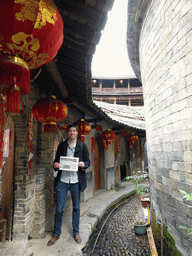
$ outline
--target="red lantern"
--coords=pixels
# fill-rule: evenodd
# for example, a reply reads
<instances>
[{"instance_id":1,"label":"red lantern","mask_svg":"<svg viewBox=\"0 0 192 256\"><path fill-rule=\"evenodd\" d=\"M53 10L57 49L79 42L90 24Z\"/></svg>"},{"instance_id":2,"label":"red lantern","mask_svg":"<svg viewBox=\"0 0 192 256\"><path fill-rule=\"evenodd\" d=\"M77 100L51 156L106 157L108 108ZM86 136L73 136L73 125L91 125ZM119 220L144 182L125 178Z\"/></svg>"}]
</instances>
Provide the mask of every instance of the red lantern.
<instances>
[{"instance_id":1,"label":"red lantern","mask_svg":"<svg viewBox=\"0 0 192 256\"><path fill-rule=\"evenodd\" d=\"M127 138L128 142L129 140L130 146L131 147L133 147L134 146L136 141L138 140L138 136L133 134L128 137Z\"/></svg>"},{"instance_id":2,"label":"red lantern","mask_svg":"<svg viewBox=\"0 0 192 256\"><path fill-rule=\"evenodd\" d=\"M63 24L62 19L53 1L51 0L43 0L35 1L31 0L27 1L15 0L10 0L8 4L6 1L1 1L0 16L0 89L0 93L7 94L8 98L7 107L7 111L12 112L19 112L20 93L19 90L21 91L21 95L25 95L29 92L30 82L29 83L30 77L29 69L35 69L45 64L54 58L62 44L63 40Z\"/></svg>"},{"instance_id":3,"label":"red lantern","mask_svg":"<svg viewBox=\"0 0 192 256\"><path fill-rule=\"evenodd\" d=\"M74 123L78 128L78 140L79 140L84 142L85 140L84 134L85 135L86 135L90 133L92 128L91 129L91 125L88 123L83 120L85 119L80 119L80 120Z\"/></svg>"},{"instance_id":4,"label":"red lantern","mask_svg":"<svg viewBox=\"0 0 192 256\"><path fill-rule=\"evenodd\" d=\"M123 137L127 137L128 136L127 132L123 131L121 131L121 136Z\"/></svg>"},{"instance_id":5,"label":"red lantern","mask_svg":"<svg viewBox=\"0 0 192 256\"><path fill-rule=\"evenodd\" d=\"M103 131L102 126L103 125L97 125L96 130L96 131L101 132Z\"/></svg>"},{"instance_id":6,"label":"red lantern","mask_svg":"<svg viewBox=\"0 0 192 256\"><path fill-rule=\"evenodd\" d=\"M67 131L68 127L68 122L67 122L64 124L58 125L58 129Z\"/></svg>"},{"instance_id":7,"label":"red lantern","mask_svg":"<svg viewBox=\"0 0 192 256\"><path fill-rule=\"evenodd\" d=\"M34 117L37 121L45 123L44 128L44 132L56 132L57 130L56 123L58 123L62 121L66 118L68 113L68 109L66 105L61 101L55 98L57 97L54 96L48 96L48 97L41 99L38 100L34 105L32 109L32 113Z\"/></svg>"},{"instance_id":8,"label":"red lantern","mask_svg":"<svg viewBox=\"0 0 192 256\"><path fill-rule=\"evenodd\" d=\"M104 144L105 149L108 149L108 145L111 144L111 140L115 138L115 133L111 131L109 130L111 129L109 129L105 130L104 132L102 132L101 136L102 140L103 138Z\"/></svg>"}]
</instances>

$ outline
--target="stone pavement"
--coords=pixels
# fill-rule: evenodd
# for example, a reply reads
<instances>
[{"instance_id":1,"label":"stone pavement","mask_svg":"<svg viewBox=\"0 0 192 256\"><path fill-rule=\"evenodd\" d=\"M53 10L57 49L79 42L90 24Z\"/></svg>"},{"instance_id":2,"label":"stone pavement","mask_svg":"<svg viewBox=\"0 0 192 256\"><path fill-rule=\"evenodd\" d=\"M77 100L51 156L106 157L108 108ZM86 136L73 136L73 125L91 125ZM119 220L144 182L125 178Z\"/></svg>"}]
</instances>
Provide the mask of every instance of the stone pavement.
<instances>
[{"instance_id":1,"label":"stone pavement","mask_svg":"<svg viewBox=\"0 0 192 256\"><path fill-rule=\"evenodd\" d=\"M62 233L59 240L52 246L47 246L47 243L53 234L49 233L45 238L32 239L28 241L21 241L0 243L0 256L78 256L83 255L82 250L86 245L92 232L98 221L104 214L108 208L133 192L134 188L130 182L126 181L121 183L121 187L118 191L114 190L108 190L110 191L102 190L98 191L93 198L90 199L85 202L81 202L80 232L82 239L82 243L78 244L74 241L72 233L72 227L71 223L72 215L72 208L65 210L62 228ZM145 181L144 184L148 186L148 181Z\"/></svg>"}]
</instances>

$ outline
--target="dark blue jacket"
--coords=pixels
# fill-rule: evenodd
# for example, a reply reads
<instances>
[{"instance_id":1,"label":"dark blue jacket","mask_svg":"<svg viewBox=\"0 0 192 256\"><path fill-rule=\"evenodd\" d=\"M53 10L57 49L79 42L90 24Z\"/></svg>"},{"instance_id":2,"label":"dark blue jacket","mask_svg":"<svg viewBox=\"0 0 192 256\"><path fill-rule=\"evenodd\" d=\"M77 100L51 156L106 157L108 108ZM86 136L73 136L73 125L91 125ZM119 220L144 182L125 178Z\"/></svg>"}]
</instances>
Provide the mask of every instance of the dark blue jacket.
<instances>
[{"instance_id":1,"label":"dark blue jacket","mask_svg":"<svg viewBox=\"0 0 192 256\"><path fill-rule=\"evenodd\" d=\"M90 166L89 151L88 153L87 145L84 143L77 140L77 142L75 150L74 157L78 157L79 158L79 162L82 161L83 161L85 165L83 168L81 167L78 168L78 175L79 181L80 191L84 191L87 186L85 170ZM55 158L54 163L57 162L59 163L60 161L60 156L66 156L67 152L67 150L68 140L64 140L66 141L60 143L57 150ZM61 176L62 170L61 170L54 168L56 172L57 170L58 172L56 182L59 181Z\"/></svg>"}]
</instances>

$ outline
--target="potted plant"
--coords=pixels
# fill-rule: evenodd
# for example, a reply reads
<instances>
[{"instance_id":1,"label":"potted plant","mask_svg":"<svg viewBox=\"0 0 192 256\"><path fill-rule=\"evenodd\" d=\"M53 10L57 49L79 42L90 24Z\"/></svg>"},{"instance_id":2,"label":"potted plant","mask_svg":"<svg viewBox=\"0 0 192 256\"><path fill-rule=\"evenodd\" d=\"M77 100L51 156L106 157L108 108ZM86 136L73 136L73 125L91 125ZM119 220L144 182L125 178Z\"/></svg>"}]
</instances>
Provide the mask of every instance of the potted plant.
<instances>
[{"instance_id":1,"label":"potted plant","mask_svg":"<svg viewBox=\"0 0 192 256\"><path fill-rule=\"evenodd\" d=\"M149 225L148 221L144 219L143 211L141 205L141 201L143 199L144 202L144 196L149 192L149 188L144 186L140 184L144 180L149 178L149 176L147 172L143 172L139 171L138 172L134 172L132 176L129 176L124 179L126 180L130 180L133 185L134 185L134 189L136 193L136 204L138 215L137 213L136 219L134 223L134 227L135 231L136 234L141 235L146 234L147 230L147 226L149 226ZM143 198L140 200L140 194Z\"/></svg>"}]
</instances>

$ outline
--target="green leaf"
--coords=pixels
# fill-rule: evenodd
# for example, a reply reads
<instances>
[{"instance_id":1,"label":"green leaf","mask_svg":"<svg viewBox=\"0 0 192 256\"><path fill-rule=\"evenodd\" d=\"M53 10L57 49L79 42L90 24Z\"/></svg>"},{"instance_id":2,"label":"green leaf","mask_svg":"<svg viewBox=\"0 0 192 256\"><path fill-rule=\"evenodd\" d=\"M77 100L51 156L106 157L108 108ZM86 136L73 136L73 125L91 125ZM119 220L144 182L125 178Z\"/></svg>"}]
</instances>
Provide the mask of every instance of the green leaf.
<instances>
[{"instance_id":1,"label":"green leaf","mask_svg":"<svg viewBox=\"0 0 192 256\"><path fill-rule=\"evenodd\" d=\"M183 190L179 190L180 192L181 193L185 195L187 194L187 192Z\"/></svg>"},{"instance_id":2,"label":"green leaf","mask_svg":"<svg viewBox=\"0 0 192 256\"><path fill-rule=\"evenodd\" d=\"M183 229L187 230L189 229L185 226L178 226Z\"/></svg>"},{"instance_id":3,"label":"green leaf","mask_svg":"<svg viewBox=\"0 0 192 256\"><path fill-rule=\"evenodd\" d=\"M187 235L192 235L192 228L189 228L187 232Z\"/></svg>"}]
</instances>

